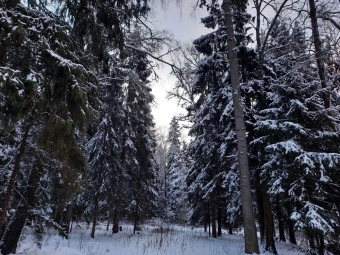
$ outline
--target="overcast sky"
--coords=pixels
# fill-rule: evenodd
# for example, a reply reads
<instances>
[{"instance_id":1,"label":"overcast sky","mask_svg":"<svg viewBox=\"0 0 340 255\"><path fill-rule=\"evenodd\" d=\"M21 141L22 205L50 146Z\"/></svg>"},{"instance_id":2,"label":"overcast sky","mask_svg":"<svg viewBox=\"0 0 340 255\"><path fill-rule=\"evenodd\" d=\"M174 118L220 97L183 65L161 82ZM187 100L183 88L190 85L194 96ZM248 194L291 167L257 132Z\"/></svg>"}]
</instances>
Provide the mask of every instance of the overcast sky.
<instances>
[{"instance_id":1,"label":"overcast sky","mask_svg":"<svg viewBox=\"0 0 340 255\"><path fill-rule=\"evenodd\" d=\"M175 0L168 4L167 10L162 10L159 3L157 12L150 18L154 20L155 27L161 30L165 29L169 31L173 34L175 39L185 42L191 42L207 32L206 28L201 24L200 19L205 16L205 12L201 9L197 8L193 16L193 9L192 7L196 0L183 0L182 7L178 7ZM164 65L160 69L158 74L161 78L158 82L153 84L152 89L155 96L157 105L153 109L154 119L158 127L168 126L173 116L182 113L186 111L178 107L175 99L167 100L166 97L166 92L171 90L171 88L175 82L175 78L169 75L170 68Z\"/></svg>"}]
</instances>

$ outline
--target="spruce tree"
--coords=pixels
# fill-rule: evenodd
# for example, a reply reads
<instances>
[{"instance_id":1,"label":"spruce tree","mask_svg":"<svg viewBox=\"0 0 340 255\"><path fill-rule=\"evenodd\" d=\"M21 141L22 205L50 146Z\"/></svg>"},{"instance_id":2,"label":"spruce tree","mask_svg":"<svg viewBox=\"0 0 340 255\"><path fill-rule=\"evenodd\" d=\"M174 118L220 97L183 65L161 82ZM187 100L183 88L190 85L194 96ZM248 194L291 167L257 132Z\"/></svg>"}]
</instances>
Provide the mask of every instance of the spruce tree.
<instances>
[{"instance_id":1,"label":"spruce tree","mask_svg":"<svg viewBox=\"0 0 340 255\"><path fill-rule=\"evenodd\" d=\"M186 185L185 179L187 174L186 163L184 152L181 147L180 136L180 128L177 119L173 117L170 124L168 136L167 141L169 143L169 147L167 153L167 161L166 172L169 176L167 182L168 180L169 191L168 198L166 198L168 202L168 212L170 219L171 223L178 223L182 224L186 222L187 218L187 211Z\"/></svg>"},{"instance_id":2,"label":"spruce tree","mask_svg":"<svg viewBox=\"0 0 340 255\"><path fill-rule=\"evenodd\" d=\"M329 191L335 188L329 181L337 183L338 179L334 174L339 162L339 152L337 146L339 134L337 119L338 105L328 108L324 106L323 90L322 85L317 82L318 72L313 66L314 60L308 52L304 32L297 22L291 30L284 24L278 25L271 36L271 56L268 56L268 64L271 68L273 76L270 80L270 90L267 95L269 106L260 113L261 117L256 125L256 132L262 135L253 143L261 148L262 167L261 176L266 179L269 185L269 190L272 196L283 197L286 204L289 220L295 220L295 227L304 230L309 239L311 251L319 250L320 254L325 251L324 238L324 232L334 233L338 221L329 214L330 208L337 208L337 203Z\"/></svg>"},{"instance_id":3,"label":"spruce tree","mask_svg":"<svg viewBox=\"0 0 340 255\"><path fill-rule=\"evenodd\" d=\"M1 229L5 221L6 210L10 207L9 203L13 194L13 187L17 181L18 174L21 170L22 156L28 152L28 147L34 147L44 151L48 157L66 165L71 171L79 174L85 172L86 164L83 148L75 134L76 132L83 133L86 124L94 115L94 104L90 101L96 86L96 77L83 65L78 61L84 55L79 49L77 44L70 36L66 25L42 13L19 6L14 9L1 9L2 22L0 28L8 34L7 38L2 38L1 63L1 94L4 99L1 105L1 125L2 133L6 130L21 130L25 134L20 141L20 149L17 154L13 156L15 164L10 166L11 176L6 185L6 189L3 201L0 221ZM13 240L14 230L9 222L3 238L2 251L5 254L15 251L17 241ZM33 164L32 172L36 168ZM27 209L24 216L27 217Z\"/></svg>"}]
</instances>

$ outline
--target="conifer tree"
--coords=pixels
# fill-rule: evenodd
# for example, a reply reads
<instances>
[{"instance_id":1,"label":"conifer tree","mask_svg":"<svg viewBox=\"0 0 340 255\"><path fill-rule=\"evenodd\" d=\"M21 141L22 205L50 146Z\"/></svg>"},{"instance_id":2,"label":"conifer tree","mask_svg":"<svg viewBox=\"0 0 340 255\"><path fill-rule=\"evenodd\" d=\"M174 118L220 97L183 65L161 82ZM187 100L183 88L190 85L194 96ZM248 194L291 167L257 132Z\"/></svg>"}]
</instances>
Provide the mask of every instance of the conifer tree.
<instances>
[{"instance_id":1,"label":"conifer tree","mask_svg":"<svg viewBox=\"0 0 340 255\"><path fill-rule=\"evenodd\" d=\"M181 147L180 136L180 128L177 119L173 117L170 124L168 137L167 140L169 147L167 153L167 161L166 172L169 176L167 181L169 182L169 191L168 198L164 198L168 201L169 214L171 222L176 223L185 223L187 219L187 207L186 188L186 184L185 180L186 176L187 166L185 157L184 152Z\"/></svg>"},{"instance_id":2,"label":"conifer tree","mask_svg":"<svg viewBox=\"0 0 340 255\"><path fill-rule=\"evenodd\" d=\"M129 189L128 193L130 197L130 208L134 222L134 233L137 229L139 224L143 219L151 217L155 214L156 198L157 193L156 184L156 163L154 157L154 151L156 146L155 135L153 129L154 125L153 118L151 114L151 105L154 100L149 83L148 79L151 73L150 67L150 63L143 49L143 40L141 40L143 33L139 26L136 26L125 43L130 46L127 50L128 57L126 59L126 73L128 80L126 90L126 97L125 106L127 123L130 131L127 134L125 145L130 146L130 153L126 157L126 164L127 172L130 177ZM143 199L148 196L148 200Z\"/></svg>"},{"instance_id":3,"label":"conifer tree","mask_svg":"<svg viewBox=\"0 0 340 255\"><path fill-rule=\"evenodd\" d=\"M338 106L326 109L324 105L323 90L322 85L317 82L318 72L313 66L314 60L308 52L304 32L297 22L291 30L284 24L278 23L271 36L271 56L268 56L268 64L271 68L273 76L270 81L270 92L266 95L270 106L261 112L260 116L262 116L256 125L256 132L262 135L255 142L264 156L261 163L262 167L261 176L267 179L271 195L284 197L287 204L288 219L296 221L294 226L304 230L309 239L312 252L319 249L319 254L323 254L325 250L324 239L324 232L332 233L336 228L337 222L328 212L329 208L337 208L336 203L328 191L335 188L328 181L337 182L334 172L339 162L339 152L336 145L339 131L335 116L338 111Z\"/></svg>"},{"instance_id":4,"label":"conifer tree","mask_svg":"<svg viewBox=\"0 0 340 255\"><path fill-rule=\"evenodd\" d=\"M4 223L7 210L10 206L9 202L13 195L13 187L16 182L19 171L21 171L23 154L27 154L28 147L39 148L54 159L64 165L76 173L83 173L87 167L83 149L75 134L83 132L85 126L94 114L93 108L94 104L90 101L96 86L96 77L78 60L83 56L76 43L71 39L66 26L56 19L52 19L41 13L19 5L14 9L1 9L2 22L1 28L8 36L1 39L2 48L1 55L1 94L4 99L1 104L1 125L2 133L6 130L22 130L24 134L19 145L20 149L14 157L15 164L8 166L11 171L11 176L7 183L1 211L0 224L2 229ZM18 231L11 227L11 222L8 222L3 240L2 249L3 254L15 252L17 242L21 229ZM29 211L25 210L25 218ZM27 194L33 194L31 189ZM33 165L32 172L37 166Z\"/></svg>"}]
</instances>

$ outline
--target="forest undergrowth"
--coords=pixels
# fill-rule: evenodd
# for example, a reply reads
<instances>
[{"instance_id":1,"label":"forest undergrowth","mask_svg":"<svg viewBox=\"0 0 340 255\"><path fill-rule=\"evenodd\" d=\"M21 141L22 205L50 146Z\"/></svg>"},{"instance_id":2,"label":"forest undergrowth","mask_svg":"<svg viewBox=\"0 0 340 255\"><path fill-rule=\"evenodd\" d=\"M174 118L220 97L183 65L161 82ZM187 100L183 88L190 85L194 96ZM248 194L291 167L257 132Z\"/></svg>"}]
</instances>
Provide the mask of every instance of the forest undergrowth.
<instances>
[{"instance_id":1,"label":"forest undergrowth","mask_svg":"<svg viewBox=\"0 0 340 255\"><path fill-rule=\"evenodd\" d=\"M243 232L241 228L234 235L230 235L223 231L222 237L214 238L210 237L208 232L204 232L204 229L199 227L195 228L164 224L160 225L151 224L143 225L137 233L133 235L133 226L128 224L123 224L120 232L116 234L111 234L111 228L107 231L107 225L103 223L98 224L96 230L97 234L95 238L90 238L91 226L86 223L74 223L72 231L67 239L61 237L55 229L46 229L41 242L41 250L35 243L36 241L30 227L25 228L20 240L17 254L40 255L94 255L113 254L136 255L168 255L172 254L181 255L201 255L205 254L222 255L240 255L244 254ZM281 242L277 242L278 253L282 255L302 255L302 246ZM306 241L302 235L298 235L299 244L303 245Z\"/></svg>"}]
</instances>

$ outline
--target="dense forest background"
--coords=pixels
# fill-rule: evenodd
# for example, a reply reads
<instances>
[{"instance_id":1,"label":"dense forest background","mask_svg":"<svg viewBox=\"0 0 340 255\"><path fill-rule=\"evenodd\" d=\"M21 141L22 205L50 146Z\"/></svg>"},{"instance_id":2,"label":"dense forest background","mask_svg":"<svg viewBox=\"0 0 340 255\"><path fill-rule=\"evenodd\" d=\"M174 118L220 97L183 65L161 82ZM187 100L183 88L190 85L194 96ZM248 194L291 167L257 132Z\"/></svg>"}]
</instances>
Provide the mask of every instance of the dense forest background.
<instances>
[{"instance_id":1,"label":"dense forest background","mask_svg":"<svg viewBox=\"0 0 340 255\"><path fill-rule=\"evenodd\" d=\"M274 238L296 244L296 232L303 233L308 239L307 254L339 254L340 212L340 71L339 41L340 37L340 3L334 0L252 0L197 1L197 7L205 8L209 14L201 22L212 31L185 45L177 44L168 32L156 30L149 21L148 14L155 3L145 0L30 0L21 4L19 0L0 0L0 246L2 254L15 253L21 232L25 225L33 229L39 247L46 228L54 227L67 239L74 221L86 221L93 226L91 236L95 237L96 223L102 220L112 225L112 232L117 233L121 221L133 222L135 232L148 220L156 218L168 223L202 225L214 237L221 235L224 227L231 235L237 228L244 228L247 254L259 252L255 222L260 233L260 242L264 251L277 255ZM169 64L177 81L169 96L177 99L180 106L188 110L186 115L174 117L167 131L156 129L151 112L154 98L150 84L157 76L158 63ZM181 138L181 121L189 128L190 140Z\"/></svg>"}]
</instances>

